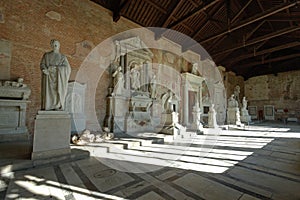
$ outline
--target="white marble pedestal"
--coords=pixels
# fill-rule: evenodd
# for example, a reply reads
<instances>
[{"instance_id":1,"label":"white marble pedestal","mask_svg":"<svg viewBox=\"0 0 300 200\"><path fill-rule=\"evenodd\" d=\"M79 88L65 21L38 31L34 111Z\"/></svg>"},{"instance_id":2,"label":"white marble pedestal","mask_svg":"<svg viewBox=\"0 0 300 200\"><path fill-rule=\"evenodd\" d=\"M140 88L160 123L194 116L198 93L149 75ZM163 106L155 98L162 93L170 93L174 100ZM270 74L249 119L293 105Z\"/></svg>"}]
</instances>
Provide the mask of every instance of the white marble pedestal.
<instances>
[{"instance_id":1,"label":"white marble pedestal","mask_svg":"<svg viewBox=\"0 0 300 200\"><path fill-rule=\"evenodd\" d=\"M217 128L218 126L216 118L216 112L214 108L214 105L212 105L211 104L210 109L208 113L208 127L211 128Z\"/></svg>"},{"instance_id":2,"label":"white marble pedestal","mask_svg":"<svg viewBox=\"0 0 300 200\"><path fill-rule=\"evenodd\" d=\"M241 112L241 118L240 116L241 122L247 123L251 122L251 117L248 112L248 110L244 109L242 109Z\"/></svg>"},{"instance_id":3,"label":"white marble pedestal","mask_svg":"<svg viewBox=\"0 0 300 200\"><path fill-rule=\"evenodd\" d=\"M159 132L166 134L172 135L177 134L178 134L180 130L177 126L176 128L176 123L177 125L179 121L178 118L178 113L176 112L165 112L167 113L162 113L163 124L160 127L161 130Z\"/></svg>"},{"instance_id":4,"label":"white marble pedestal","mask_svg":"<svg viewBox=\"0 0 300 200\"><path fill-rule=\"evenodd\" d=\"M237 107L233 107L235 108L228 108L227 111L227 124L240 125L241 125L240 116L239 108Z\"/></svg>"},{"instance_id":5,"label":"white marble pedestal","mask_svg":"<svg viewBox=\"0 0 300 200\"><path fill-rule=\"evenodd\" d=\"M33 140L33 145L32 160L39 159L44 159L57 156L66 155L71 153L70 146L70 142L71 122L70 117L68 113L64 111L39 111L35 121L35 126Z\"/></svg>"}]
</instances>

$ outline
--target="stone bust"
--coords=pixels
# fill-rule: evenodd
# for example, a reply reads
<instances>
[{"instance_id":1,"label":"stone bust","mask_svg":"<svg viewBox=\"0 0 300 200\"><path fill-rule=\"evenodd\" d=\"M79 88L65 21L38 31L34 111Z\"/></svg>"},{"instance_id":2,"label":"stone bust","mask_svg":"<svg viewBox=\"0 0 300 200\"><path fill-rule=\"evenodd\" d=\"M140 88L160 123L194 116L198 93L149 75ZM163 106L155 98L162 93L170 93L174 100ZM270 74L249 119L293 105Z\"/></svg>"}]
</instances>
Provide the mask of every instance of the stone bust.
<instances>
[{"instance_id":1,"label":"stone bust","mask_svg":"<svg viewBox=\"0 0 300 200\"><path fill-rule=\"evenodd\" d=\"M67 57L59 52L60 46L60 42L57 40L51 40L50 44L52 48L52 51L46 52L43 56L40 64L40 68L42 72L42 78L41 99L42 97L41 108L43 110L64 110L65 100L66 95L67 91L67 87L68 81L70 76L71 68L67 59Z\"/></svg>"}]
</instances>

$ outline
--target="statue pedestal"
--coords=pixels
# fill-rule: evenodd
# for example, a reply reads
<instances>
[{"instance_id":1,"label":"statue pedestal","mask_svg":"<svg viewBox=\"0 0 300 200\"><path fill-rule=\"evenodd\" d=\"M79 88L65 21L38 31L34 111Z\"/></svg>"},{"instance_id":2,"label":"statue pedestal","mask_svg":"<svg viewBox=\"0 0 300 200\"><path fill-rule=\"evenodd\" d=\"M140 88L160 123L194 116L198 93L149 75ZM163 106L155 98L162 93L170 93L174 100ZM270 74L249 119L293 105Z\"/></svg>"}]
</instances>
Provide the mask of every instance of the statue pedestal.
<instances>
[{"instance_id":1,"label":"statue pedestal","mask_svg":"<svg viewBox=\"0 0 300 200\"><path fill-rule=\"evenodd\" d=\"M177 126L176 128L176 123L177 125L179 121L178 118L178 113L176 112L165 112L167 113L162 113L162 118L163 122L162 127L160 131L161 133L173 135L178 133L180 130Z\"/></svg>"},{"instance_id":2,"label":"statue pedestal","mask_svg":"<svg viewBox=\"0 0 300 200\"><path fill-rule=\"evenodd\" d=\"M193 115L193 119L192 130L194 130L198 133L203 133L204 129L202 124L201 121L201 114L200 110L197 110L192 113Z\"/></svg>"},{"instance_id":3,"label":"statue pedestal","mask_svg":"<svg viewBox=\"0 0 300 200\"><path fill-rule=\"evenodd\" d=\"M210 110L208 113L208 127L211 128L217 128L218 126L216 118L216 114L215 110Z\"/></svg>"},{"instance_id":4,"label":"statue pedestal","mask_svg":"<svg viewBox=\"0 0 300 200\"><path fill-rule=\"evenodd\" d=\"M232 108L228 108L227 113L227 124L241 125L240 116L239 108L238 107L234 107Z\"/></svg>"},{"instance_id":5,"label":"statue pedestal","mask_svg":"<svg viewBox=\"0 0 300 200\"><path fill-rule=\"evenodd\" d=\"M178 117L178 113L176 112L170 112L166 113L162 113L162 119L164 119L164 126L175 126L173 125L179 122Z\"/></svg>"},{"instance_id":6,"label":"statue pedestal","mask_svg":"<svg viewBox=\"0 0 300 200\"><path fill-rule=\"evenodd\" d=\"M248 110L244 109L242 109L241 112L241 122L247 123L251 122L251 116L249 115Z\"/></svg>"},{"instance_id":7,"label":"statue pedestal","mask_svg":"<svg viewBox=\"0 0 300 200\"><path fill-rule=\"evenodd\" d=\"M63 155L67 155L71 153L70 146L70 142L71 122L69 114L64 111L39 111L37 116L36 116L34 133L33 144L32 160L39 159L44 159Z\"/></svg>"}]
</instances>

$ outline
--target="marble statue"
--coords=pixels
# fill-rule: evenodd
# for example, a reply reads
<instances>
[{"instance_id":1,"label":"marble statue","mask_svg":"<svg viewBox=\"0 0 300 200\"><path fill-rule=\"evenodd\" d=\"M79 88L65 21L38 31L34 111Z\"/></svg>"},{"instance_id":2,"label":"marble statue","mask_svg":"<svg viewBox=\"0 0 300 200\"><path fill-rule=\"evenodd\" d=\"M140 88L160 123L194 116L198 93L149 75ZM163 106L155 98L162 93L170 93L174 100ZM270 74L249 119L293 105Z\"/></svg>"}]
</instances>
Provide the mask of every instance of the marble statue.
<instances>
[{"instance_id":1,"label":"marble statue","mask_svg":"<svg viewBox=\"0 0 300 200\"><path fill-rule=\"evenodd\" d=\"M247 107L247 101L245 95L242 100L241 116L240 118L242 122L246 122L247 123L251 122L251 117L248 112Z\"/></svg>"},{"instance_id":2,"label":"marble statue","mask_svg":"<svg viewBox=\"0 0 300 200\"><path fill-rule=\"evenodd\" d=\"M50 44L53 50L49 52L46 52L43 56L40 64L40 68L42 72L42 90L41 88L42 96L42 107L41 105L42 110L64 110L65 100L66 95L67 91L68 81L70 76L71 68L67 59L67 57L59 52L60 44L58 40L51 40Z\"/></svg>"},{"instance_id":3,"label":"marble statue","mask_svg":"<svg viewBox=\"0 0 300 200\"><path fill-rule=\"evenodd\" d=\"M170 112L177 112L177 101L178 101L176 97L175 93L172 93L171 90L168 90L164 95L163 93L162 100L163 111Z\"/></svg>"},{"instance_id":4,"label":"marble statue","mask_svg":"<svg viewBox=\"0 0 300 200\"><path fill-rule=\"evenodd\" d=\"M240 100L239 96L240 92L240 86L238 85L236 85L234 89L234 95L236 102L237 100L238 106L239 108L240 106Z\"/></svg>"},{"instance_id":5,"label":"marble statue","mask_svg":"<svg viewBox=\"0 0 300 200\"><path fill-rule=\"evenodd\" d=\"M228 100L227 117L227 123L230 124L241 125L240 116L239 106L234 94L232 94L230 98Z\"/></svg>"},{"instance_id":6,"label":"marble statue","mask_svg":"<svg viewBox=\"0 0 300 200\"><path fill-rule=\"evenodd\" d=\"M137 69L137 64L134 64L134 67L131 69L130 74L131 84L131 88L134 90L138 90L140 86L140 73Z\"/></svg>"},{"instance_id":7,"label":"marble statue","mask_svg":"<svg viewBox=\"0 0 300 200\"><path fill-rule=\"evenodd\" d=\"M247 109L247 101L245 95L242 100L242 109L246 109L245 110Z\"/></svg>"},{"instance_id":8,"label":"marble statue","mask_svg":"<svg viewBox=\"0 0 300 200\"><path fill-rule=\"evenodd\" d=\"M119 66L112 75L114 82L114 91L115 95L121 95L123 91L124 85L124 74L123 74L121 66Z\"/></svg>"},{"instance_id":9,"label":"marble statue","mask_svg":"<svg viewBox=\"0 0 300 200\"><path fill-rule=\"evenodd\" d=\"M228 100L228 108L234 108L238 107L238 103L235 98L235 96L233 93L230 98Z\"/></svg>"},{"instance_id":10,"label":"marble statue","mask_svg":"<svg viewBox=\"0 0 300 200\"><path fill-rule=\"evenodd\" d=\"M150 95L152 99L156 99L156 88L157 84L156 75L153 75L150 85Z\"/></svg>"},{"instance_id":11,"label":"marble statue","mask_svg":"<svg viewBox=\"0 0 300 200\"><path fill-rule=\"evenodd\" d=\"M209 109L208 116L208 127L211 128L216 128L218 127L216 117L216 112L214 107L214 103L213 105L212 103Z\"/></svg>"},{"instance_id":12,"label":"marble statue","mask_svg":"<svg viewBox=\"0 0 300 200\"><path fill-rule=\"evenodd\" d=\"M192 128L198 132L196 133L202 133L204 129L203 130L203 126L201 122L201 110L199 105L199 101L197 99L196 102L194 106L193 107L193 113L192 111L193 117L193 121Z\"/></svg>"}]
</instances>

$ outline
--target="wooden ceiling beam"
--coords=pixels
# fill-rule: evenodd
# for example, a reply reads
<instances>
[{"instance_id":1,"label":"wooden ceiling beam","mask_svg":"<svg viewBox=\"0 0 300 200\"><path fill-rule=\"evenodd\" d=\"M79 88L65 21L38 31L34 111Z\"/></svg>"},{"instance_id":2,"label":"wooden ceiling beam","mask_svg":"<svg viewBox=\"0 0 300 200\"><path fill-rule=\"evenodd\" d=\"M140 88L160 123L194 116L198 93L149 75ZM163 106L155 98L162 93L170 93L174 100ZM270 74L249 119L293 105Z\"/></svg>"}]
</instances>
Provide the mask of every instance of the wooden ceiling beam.
<instances>
[{"instance_id":1,"label":"wooden ceiling beam","mask_svg":"<svg viewBox=\"0 0 300 200\"><path fill-rule=\"evenodd\" d=\"M279 15L281 16L272 16L267 18L266 21L300 21L300 16L297 17L297 16Z\"/></svg>"},{"instance_id":2,"label":"wooden ceiling beam","mask_svg":"<svg viewBox=\"0 0 300 200\"><path fill-rule=\"evenodd\" d=\"M258 65L270 63L279 61L284 60L300 57L300 53L295 53L297 54L293 54L282 56L275 58L259 61L253 62L243 65L240 66L242 67L250 67Z\"/></svg>"},{"instance_id":3,"label":"wooden ceiling beam","mask_svg":"<svg viewBox=\"0 0 300 200\"><path fill-rule=\"evenodd\" d=\"M268 40L265 40L263 41L259 44L254 47L254 50L255 52L268 42Z\"/></svg>"},{"instance_id":4,"label":"wooden ceiling beam","mask_svg":"<svg viewBox=\"0 0 300 200\"><path fill-rule=\"evenodd\" d=\"M209 3L205 5L201 5L201 6L197 8L180 18L176 21L167 26L167 28L171 29L182 23L187 20L203 11L214 5L221 0L214 0Z\"/></svg>"},{"instance_id":5,"label":"wooden ceiling beam","mask_svg":"<svg viewBox=\"0 0 300 200\"><path fill-rule=\"evenodd\" d=\"M246 40L247 40L261 27L265 22L265 20L264 20L258 24L252 31L246 34L245 39Z\"/></svg>"},{"instance_id":6,"label":"wooden ceiling beam","mask_svg":"<svg viewBox=\"0 0 300 200\"><path fill-rule=\"evenodd\" d=\"M143 0L145 1L159 11L164 14L168 13L167 12L166 10L162 8L151 0Z\"/></svg>"},{"instance_id":7,"label":"wooden ceiling beam","mask_svg":"<svg viewBox=\"0 0 300 200\"><path fill-rule=\"evenodd\" d=\"M225 35L221 37L217 39L217 40L213 42L207 47L207 51L213 50L216 46L217 46L229 35Z\"/></svg>"},{"instance_id":8,"label":"wooden ceiling beam","mask_svg":"<svg viewBox=\"0 0 300 200\"><path fill-rule=\"evenodd\" d=\"M227 64L230 66L234 65L233 64L245 59L250 58L257 56L263 55L265 54L274 52L279 51L285 49L292 48L298 46L300 46L300 42L291 42L286 44L277 46L272 48L262 50L258 52L257 53L255 48L253 51L253 53L249 53L235 58L230 60L231 61Z\"/></svg>"},{"instance_id":9,"label":"wooden ceiling beam","mask_svg":"<svg viewBox=\"0 0 300 200\"><path fill-rule=\"evenodd\" d=\"M128 7L130 3L130 0L126 0L121 4L120 9L120 15L122 16L123 15L125 11Z\"/></svg>"},{"instance_id":10,"label":"wooden ceiling beam","mask_svg":"<svg viewBox=\"0 0 300 200\"><path fill-rule=\"evenodd\" d=\"M198 42L200 43L204 43L212 40L225 34L232 32L248 25L261 20L267 17L277 13L288 8L295 6L297 3L298 2L295 2L291 3L285 3L279 6L274 7L264 12L249 18L248 19L241 22L237 25L233 27L232 27L228 30L226 30L220 33L210 37L201 41Z\"/></svg>"},{"instance_id":11,"label":"wooden ceiling beam","mask_svg":"<svg viewBox=\"0 0 300 200\"><path fill-rule=\"evenodd\" d=\"M298 26L292 26L294 27L290 27L282 29L278 31L274 32L271 33L254 39L247 42L243 42L232 47L227 49L222 50L218 52L212 53L213 57L214 56L225 53L231 51L246 47L247 46L251 45L267 40L283 35L299 30L300 30L300 27Z\"/></svg>"},{"instance_id":12,"label":"wooden ceiling beam","mask_svg":"<svg viewBox=\"0 0 300 200\"><path fill-rule=\"evenodd\" d=\"M192 35L191 38L194 39L195 39L196 36L202 31L209 21L209 19L207 15L206 18L207 16L206 20L203 25L198 28ZM221 5L217 10L212 16L213 18L214 16L215 15L219 12L220 12L220 11L224 6L222 3Z\"/></svg>"},{"instance_id":13,"label":"wooden ceiling beam","mask_svg":"<svg viewBox=\"0 0 300 200\"><path fill-rule=\"evenodd\" d=\"M290 10L288 9L286 9L287 14L290 15ZM289 21L290 26L294 26L293 25L292 21ZM284 0L285 3L287 0Z\"/></svg>"},{"instance_id":14,"label":"wooden ceiling beam","mask_svg":"<svg viewBox=\"0 0 300 200\"><path fill-rule=\"evenodd\" d=\"M246 4L247 5L244 5L242 9L231 19L231 24L234 24L242 13L243 13L246 8L250 5L253 0L249 0Z\"/></svg>"},{"instance_id":15,"label":"wooden ceiling beam","mask_svg":"<svg viewBox=\"0 0 300 200\"><path fill-rule=\"evenodd\" d=\"M241 28L248 25L265 18L273 15L286 9L294 6L298 4L296 3L300 3L300 1L296 1L296 2L280 4L282 5L278 6L277 6L265 11L266 12L261 13L241 22L237 25L215 35L209 37L200 41L197 42L201 44L208 42L221 36L225 35ZM185 50L189 49L196 45L197 44L191 44L190 46L186 45Z\"/></svg>"},{"instance_id":16,"label":"wooden ceiling beam","mask_svg":"<svg viewBox=\"0 0 300 200\"><path fill-rule=\"evenodd\" d=\"M167 25L167 24L169 21L177 11L178 10L180 5L182 4L183 0L173 0L171 6L170 4L169 9L164 18L160 18L162 19L158 22L158 27L163 27L164 29Z\"/></svg>"},{"instance_id":17,"label":"wooden ceiling beam","mask_svg":"<svg viewBox=\"0 0 300 200\"><path fill-rule=\"evenodd\" d=\"M197 8L183 17L182 17L179 19L177 19L174 16L170 15L170 18L175 18L176 20L176 21L171 24L170 24L167 26L166 27L167 21L166 19L164 26L162 27L169 29L174 28L174 27L179 25L180 24L186 28L190 31L193 32L193 29L188 27L184 24L181 22L183 22L189 18L205 10L216 3L217 2L221 0L216 0L211 3L203 6L202 4L200 7L200 8L201 9ZM163 33L164 34L169 30L166 30L161 32L155 33L155 38L156 40L162 37ZM175 25L173 24L176 23Z\"/></svg>"},{"instance_id":18,"label":"wooden ceiling beam","mask_svg":"<svg viewBox=\"0 0 300 200\"><path fill-rule=\"evenodd\" d=\"M264 12L265 10L262 5L260 1L258 0L256 0L257 3L262 11ZM267 21L268 24L272 31L274 31L273 25L272 25L270 21ZM286 4L286 1L285 2Z\"/></svg>"}]
</instances>

